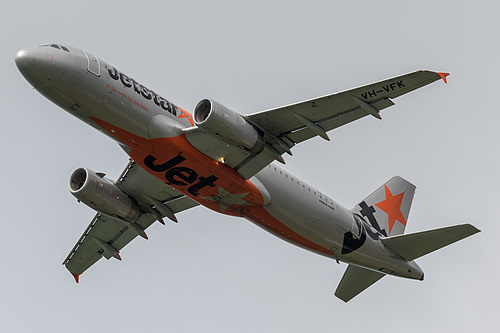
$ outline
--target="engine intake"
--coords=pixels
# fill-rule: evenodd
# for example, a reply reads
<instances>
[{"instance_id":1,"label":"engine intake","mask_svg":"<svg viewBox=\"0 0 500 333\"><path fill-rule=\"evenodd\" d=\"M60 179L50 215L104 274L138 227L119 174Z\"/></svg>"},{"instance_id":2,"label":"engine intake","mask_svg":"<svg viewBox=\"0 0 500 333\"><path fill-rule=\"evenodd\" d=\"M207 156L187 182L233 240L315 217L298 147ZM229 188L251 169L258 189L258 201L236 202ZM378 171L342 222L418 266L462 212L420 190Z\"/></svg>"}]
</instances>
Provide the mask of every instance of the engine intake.
<instances>
[{"instance_id":1,"label":"engine intake","mask_svg":"<svg viewBox=\"0 0 500 333\"><path fill-rule=\"evenodd\" d=\"M207 133L220 139L225 142L246 148L255 153L261 152L264 146L263 136L261 132L248 122L239 114L229 109L216 101L205 99L197 104L194 111L194 123L202 130Z\"/></svg>"},{"instance_id":2,"label":"engine intake","mask_svg":"<svg viewBox=\"0 0 500 333\"><path fill-rule=\"evenodd\" d=\"M69 190L77 199L93 209L103 214L124 219L125 221L132 222L136 221L139 215L139 210L129 197L124 193L114 184L109 180L89 169L83 168L78 168L71 176L69 180Z\"/></svg>"}]
</instances>

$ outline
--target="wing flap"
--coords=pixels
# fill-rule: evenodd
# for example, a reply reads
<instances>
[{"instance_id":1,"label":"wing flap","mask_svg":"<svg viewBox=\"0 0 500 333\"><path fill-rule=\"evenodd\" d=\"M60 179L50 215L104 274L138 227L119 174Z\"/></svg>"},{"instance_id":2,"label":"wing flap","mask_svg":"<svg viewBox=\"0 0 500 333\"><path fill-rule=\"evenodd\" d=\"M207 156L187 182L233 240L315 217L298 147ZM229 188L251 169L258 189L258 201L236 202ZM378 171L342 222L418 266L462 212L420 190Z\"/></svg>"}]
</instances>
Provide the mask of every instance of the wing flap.
<instances>
[{"instance_id":1,"label":"wing flap","mask_svg":"<svg viewBox=\"0 0 500 333\"><path fill-rule=\"evenodd\" d=\"M329 131L364 117L368 115L368 113L358 106L339 113L327 118L318 121L317 124L322 127L325 131ZM295 143L299 143L307 140L316 136L314 132L305 127L286 135L288 139L292 140ZM382 99L369 105L378 111L380 111L395 104L389 99Z\"/></svg>"},{"instance_id":2,"label":"wing flap","mask_svg":"<svg viewBox=\"0 0 500 333\"><path fill-rule=\"evenodd\" d=\"M95 239L101 241L115 249L117 253L126 245L139 235L122 222L114 218L97 213L90 224L75 246L67 257L63 263L72 274L76 276L81 274L96 262L103 256L110 259L103 247ZM143 229L147 229L156 219L150 215L142 215L136 223Z\"/></svg>"},{"instance_id":3,"label":"wing flap","mask_svg":"<svg viewBox=\"0 0 500 333\"><path fill-rule=\"evenodd\" d=\"M385 276L385 274L369 270L359 267L353 265L349 265L344 274L341 281L338 286L335 292L335 296L339 298L345 302L347 302Z\"/></svg>"}]
</instances>

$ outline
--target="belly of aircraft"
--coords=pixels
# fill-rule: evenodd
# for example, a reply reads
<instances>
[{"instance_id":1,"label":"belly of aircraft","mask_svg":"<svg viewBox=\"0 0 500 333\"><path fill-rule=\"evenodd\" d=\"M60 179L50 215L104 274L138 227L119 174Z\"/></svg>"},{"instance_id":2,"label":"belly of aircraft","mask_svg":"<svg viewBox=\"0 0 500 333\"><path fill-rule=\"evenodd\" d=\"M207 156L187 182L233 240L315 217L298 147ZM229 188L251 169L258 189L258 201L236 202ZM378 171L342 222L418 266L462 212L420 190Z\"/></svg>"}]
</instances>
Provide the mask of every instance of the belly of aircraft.
<instances>
[{"instance_id":1,"label":"belly of aircraft","mask_svg":"<svg viewBox=\"0 0 500 333\"><path fill-rule=\"evenodd\" d=\"M342 236L349 228L349 224L352 218L350 212L330 199L319 197L319 192L278 168L277 169L271 164L255 176L265 186L271 197L270 204L260 207L248 207L243 210L243 216L275 235L294 244L312 251L331 257L338 257L342 244Z\"/></svg>"}]
</instances>

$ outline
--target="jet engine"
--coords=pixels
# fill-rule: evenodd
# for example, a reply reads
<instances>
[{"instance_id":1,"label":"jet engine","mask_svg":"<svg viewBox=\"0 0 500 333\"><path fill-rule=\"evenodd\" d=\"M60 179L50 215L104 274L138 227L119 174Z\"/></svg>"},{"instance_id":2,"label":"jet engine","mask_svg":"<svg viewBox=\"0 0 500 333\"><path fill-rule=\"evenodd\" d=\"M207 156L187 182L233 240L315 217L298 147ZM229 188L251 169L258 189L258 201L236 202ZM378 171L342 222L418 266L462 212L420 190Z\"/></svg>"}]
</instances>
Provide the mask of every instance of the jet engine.
<instances>
[{"instance_id":1,"label":"jet engine","mask_svg":"<svg viewBox=\"0 0 500 333\"><path fill-rule=\"evenodd\" d=\"M124 193L114 184L109 180L105 178L103 174L99 174L89 169L83 168L78 168L71 176L69 180L69 190L77 199L93 209L103 214L121 218L128 222L134 222L139 217L139 210L129 197Z\"/></svg>"},{"instance_id":2,"label":"jet engine","mask_svg":"<svg viewBox=\"0 0 500 333\"><path fill-rule=\"evenodd\" d=\"M239 114L229 109L216 101L205 99L197 104L194 111L194 123L202 130L208 134L216 137L225 142L246 148L255 153L259 152L264 148L263 134L259 130L249 123Z\"/></svg>"}]
</instances>

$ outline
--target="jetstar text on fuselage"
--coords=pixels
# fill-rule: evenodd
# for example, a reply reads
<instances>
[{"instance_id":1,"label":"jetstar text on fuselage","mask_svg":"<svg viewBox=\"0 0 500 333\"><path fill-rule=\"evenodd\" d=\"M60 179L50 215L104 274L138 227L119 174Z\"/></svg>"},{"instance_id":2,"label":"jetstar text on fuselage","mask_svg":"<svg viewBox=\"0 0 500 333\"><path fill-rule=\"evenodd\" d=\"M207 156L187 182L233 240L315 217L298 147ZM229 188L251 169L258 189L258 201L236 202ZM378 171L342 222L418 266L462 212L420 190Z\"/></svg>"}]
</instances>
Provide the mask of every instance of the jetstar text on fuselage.
<instances>
[{"instance_id":1,"label":"jetstar text on fuselage","mask_svg":"<svg viewBox=\"0 0 500 333\"><path fill-rule=\"evenodd\" d=\"M108 73L111 78L122 83L126 88L133 88L133 90L144 98L148 100L153 100L156 105L175 116L177 116L178 112L178 108L167 100L157 94L153 91L143 86L133 79L120 72L116 68L112 67L113 68L108 68Z\"/></svg>"}]
</instances>

